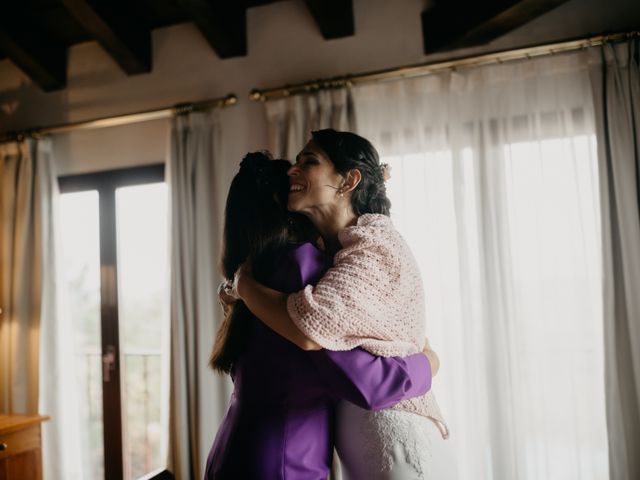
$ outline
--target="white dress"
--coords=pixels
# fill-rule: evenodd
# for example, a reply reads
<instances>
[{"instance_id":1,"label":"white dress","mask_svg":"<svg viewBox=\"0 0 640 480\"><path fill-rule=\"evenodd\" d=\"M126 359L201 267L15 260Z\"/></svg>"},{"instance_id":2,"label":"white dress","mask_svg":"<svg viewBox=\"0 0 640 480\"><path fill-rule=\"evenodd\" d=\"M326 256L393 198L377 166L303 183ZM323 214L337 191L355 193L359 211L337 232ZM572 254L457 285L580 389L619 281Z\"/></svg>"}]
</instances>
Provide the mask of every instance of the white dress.
<instances>
[{"instance_id":1,"label":"white dress","mask_svg":"<svg viewBox=\"0 0 640 480\"><path fill-rule=\"evenodd\" d=\"M337 416L336 441L336 449L340 458L342 480L421 480L426 479L453 480L457 478L455 465L449 441L444 439L434 422L423 416L413 413L397 410L367 411L345 401L339 404Z\"/></svg>"}]
</instances>

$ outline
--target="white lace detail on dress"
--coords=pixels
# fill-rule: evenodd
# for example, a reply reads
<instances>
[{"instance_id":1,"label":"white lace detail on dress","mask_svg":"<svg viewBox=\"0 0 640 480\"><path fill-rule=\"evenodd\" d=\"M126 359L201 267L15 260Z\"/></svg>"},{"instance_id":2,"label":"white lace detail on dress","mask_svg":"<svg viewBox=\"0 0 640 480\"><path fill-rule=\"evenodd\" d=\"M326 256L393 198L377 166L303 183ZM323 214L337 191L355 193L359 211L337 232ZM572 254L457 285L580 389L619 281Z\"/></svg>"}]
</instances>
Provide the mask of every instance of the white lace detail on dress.
<instances>
[{"instance_id":1,"label":"white lace detail on dress","mask_svg":"<svg viewBox=\"0 0 640 480\"><path fill-rule=\"evenodd\" d=\"M396 461L401 460L416 473L416 478L429 478L429 467L431 463L431 441L427 428L431 426L426 424L429 420L412 413L390 410L376 411L363 411L363 417L360 422L361 438L368 440L364 442L363 448L366 461L374 463L371 467L377 472L388 472L392 470Z\"/></svg>"}]
</instances>

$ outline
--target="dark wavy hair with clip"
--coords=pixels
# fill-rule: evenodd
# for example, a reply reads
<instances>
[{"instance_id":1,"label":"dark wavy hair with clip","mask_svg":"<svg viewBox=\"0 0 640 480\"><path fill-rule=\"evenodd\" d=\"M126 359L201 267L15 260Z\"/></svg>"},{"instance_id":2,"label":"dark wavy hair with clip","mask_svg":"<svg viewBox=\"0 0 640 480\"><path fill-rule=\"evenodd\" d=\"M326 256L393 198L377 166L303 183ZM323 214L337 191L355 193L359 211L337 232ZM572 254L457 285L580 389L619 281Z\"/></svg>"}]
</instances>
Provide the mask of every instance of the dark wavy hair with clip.
<instances>
[{"instance_id":1,"label":"dark wavy hair with clip","mask_svg":"<svg viewBox=\"0 0 640 480\"><path fill-rule=\"evenodd\" d=\"M239 171L232 181L226 201L221 266L223 276L228 280L232 280L238 267L249 258L252 262L255 278L263 282L267 272L263 261L273 252L313 237L313 227L304 216L286 211L289 187L287 172L291 165L287 160L274 160L268 152L255 152L247 154L241 162ZM242 301L237 301L231 312L223 321L218 331L209 363L212 368L221 373L229 373L241 354L245 349L255 320Z\"/></svg>"},{"instance_id":2,"label":"dark wavy hair with clip","mask_svg":"<svg viewBox=\"0 0 640 480\"><path fill-rule=\"evenodd\" d=\"M338 131L331 129L312 131L312 141L326 153L338 172L343 174L352 169L358 169L361 174L361 180L351 195L351 203L354 213L358 216L368 213L390 215L391 204L386 191L385 176L388 172L388 167L380 163L378 151L368 140L351 132Z\"/></svg>"}]
</instances>

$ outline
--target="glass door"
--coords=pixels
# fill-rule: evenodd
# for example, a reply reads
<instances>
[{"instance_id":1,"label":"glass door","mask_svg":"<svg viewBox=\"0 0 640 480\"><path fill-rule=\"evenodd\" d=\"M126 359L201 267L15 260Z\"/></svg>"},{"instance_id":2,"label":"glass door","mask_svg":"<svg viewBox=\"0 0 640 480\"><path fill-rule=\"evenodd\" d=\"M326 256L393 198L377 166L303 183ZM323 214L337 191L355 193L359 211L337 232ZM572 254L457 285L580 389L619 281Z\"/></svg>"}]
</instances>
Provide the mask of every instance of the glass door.
<instances>
[{"instance_id":1,"label":"glass door","mask_svg":"<svg viewBox=\"0 0 640 480\"><path fill-rule=\"evenodd\" d=\"M64 282L61 292L65 295L75 334L73 341L76 358L77 394L81 407L78 413L81 423L82 456L83 470L90 478L135 479L163 467L167 445L169 279L167 187L163 180L164 166L153 166L60 178L61 197L60 228L62 235L59 255Z\"/></svg>"},{"instance_id":2,"label":"glass door","mask_svg":"<svg viewBox=\"0 0 640 480\"><path fill-rule=\"evenodd\" d=\"M99 199L97 190L88 190L61 195L59 222L60 240L59 262L64 283L57 293L63 296L62 300L72 321L73 337L69 343L73 346L76 393L80 428L80 437L82 471L87 478L104 478L103 408L101 323L100 294L100 256Z\"/></svg>"},{"instance_id":3,"label":"glass door","mask_svg":"<svg viewBox=\"0 0 640 480\"><path fill-rule=\"evenodd\" d=\"M167 329L169 318L168 270L167 191L164 182L145 185L124 187L116 190L116 227L117 235L120 339L120 353L122 382L123 446L125 478L135 479L164 466L166 443L163 433L167 427L165 420L167 403L161 393L168 391L163 381L166 377L165 359L169 350Z\"/></svg>"}]
</instances>

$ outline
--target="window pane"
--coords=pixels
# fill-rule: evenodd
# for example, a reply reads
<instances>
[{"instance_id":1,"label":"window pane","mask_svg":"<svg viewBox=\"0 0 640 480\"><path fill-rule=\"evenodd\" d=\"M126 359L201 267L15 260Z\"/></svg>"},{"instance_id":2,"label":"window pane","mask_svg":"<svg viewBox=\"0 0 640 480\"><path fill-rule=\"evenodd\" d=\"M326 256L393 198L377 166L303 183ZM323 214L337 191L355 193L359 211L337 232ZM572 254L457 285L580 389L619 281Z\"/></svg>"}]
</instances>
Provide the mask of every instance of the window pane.
<instances>
[{"instance_id":1,"label":"window pane","mask_svg":"<svg viewBox=\"0 0 640 480\"><path fill-rule=\"evenodd\" d=\"M59 292L60 298L71 318L74 334L74 351L77 361L75 366L77 379L77 390L82 440L81 459L87 478L104 478L104 470L101 347L100 320L100 268L99 245L99 208L97 191L87 191L61 195L60 210L60 241L61 276L65 285Z\"/></svg>"},{"instance_id":2,"label":"window pane","mask_svg":"<svg viewBox=\"0 0 640 480\"><path fill-rule=\"evenodd\" d=\"M118 237L118 271L121 373L122 382L125 479L135 479L151 471L165 466L165 413L166 386L164 370L168 348L163 345L167 338L169 305L168 280L167 189L164 183L120 188L116 190L116 218Z\"/></svg>"}]
</instances>

